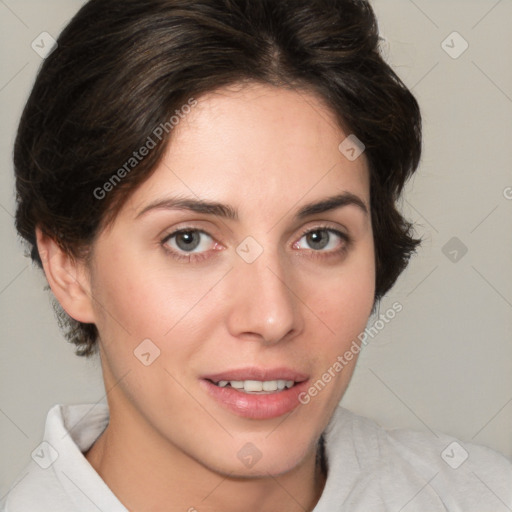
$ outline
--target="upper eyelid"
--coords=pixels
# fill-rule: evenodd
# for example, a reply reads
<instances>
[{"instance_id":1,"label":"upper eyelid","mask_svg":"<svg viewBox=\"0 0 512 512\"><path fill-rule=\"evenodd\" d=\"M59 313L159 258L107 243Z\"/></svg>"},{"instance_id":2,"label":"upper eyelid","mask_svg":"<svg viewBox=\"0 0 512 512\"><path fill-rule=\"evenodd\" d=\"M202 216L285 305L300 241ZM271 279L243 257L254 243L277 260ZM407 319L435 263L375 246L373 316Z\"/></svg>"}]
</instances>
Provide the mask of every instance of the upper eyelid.
<instances>
[{"instance_id":1,"label":"upper eyelid","mask_svg":"<svg viewBox=\"0 0 512 512\"><path fill-rule=\"evenodd\" d=\"M169 231L166 230L160 237L165 241L181 233L193 231L194 232L199 232L208 235L213 239L216 238L205 229L193 226L183 226L185 227L176 228Z\"/></svg>"},{"instance_id":2,"label":"upper eyelid","mask_svg":"<svg viewBox=\"0 0 512 512\"><path fill-rule=\"evenodd\" d=\"M310 232L324 230L337 233L341 233L343 235L348 236L348 233L346 233L340 228L328 225L318 225L310 228L304 228L304 229L301 233L301 237Z\"/></svg>"},{"instance_id":3,"label":"upper eyelid","mask_svg":"<svg viewBox=\"0 0 512 512\"><path fill-rule=\"evenodd\" d=\"M195 231L203 233L213 238L215 237L205 229L195 226L190 225L190 226L179 227L174 229L163 235L164 238L168 238L174 235L182 233L182 232ZM319 230L324 230L337 231L345 234L341 228L325 224L320 224L314 226L308 227L301 230L301 236L309 232Z\"/></svg>"}]
</instances>

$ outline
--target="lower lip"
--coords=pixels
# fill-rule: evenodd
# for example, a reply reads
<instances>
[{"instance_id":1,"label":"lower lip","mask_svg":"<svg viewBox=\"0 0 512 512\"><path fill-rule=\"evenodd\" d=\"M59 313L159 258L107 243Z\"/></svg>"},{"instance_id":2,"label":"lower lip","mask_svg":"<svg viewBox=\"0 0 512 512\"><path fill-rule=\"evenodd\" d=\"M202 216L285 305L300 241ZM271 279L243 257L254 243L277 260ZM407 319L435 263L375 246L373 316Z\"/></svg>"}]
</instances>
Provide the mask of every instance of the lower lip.
<instances>
[{"instance_id":1,"label":"lower lip","mask_svg":"<svg viewBox=\"0 0 512 512\"><path fill-rule=\"evenodd\" d=\"M297 396L307 388L307 380L296 384L291 388L277 392L264 394L251 394L238 391L231 387L220 387L207 380L201 379L201 384L211 396L228 409L238 415L246 418L255 419L270 419L278 417L290 412L301 404Z\"/></svg>"}]
</instances>

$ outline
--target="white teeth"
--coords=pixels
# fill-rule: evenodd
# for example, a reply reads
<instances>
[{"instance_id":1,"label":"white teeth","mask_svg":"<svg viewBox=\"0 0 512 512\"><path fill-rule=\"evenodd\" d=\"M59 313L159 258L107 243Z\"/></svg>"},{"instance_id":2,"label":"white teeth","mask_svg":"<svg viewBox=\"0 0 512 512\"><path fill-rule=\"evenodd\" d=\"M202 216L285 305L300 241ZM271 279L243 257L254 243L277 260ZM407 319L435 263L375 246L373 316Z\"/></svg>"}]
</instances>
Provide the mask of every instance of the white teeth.
<instances>
[{"instance_id":1,"label":"white teeth","mask_svg":"<svg viewBox=\"0 0 512 512\"><path fill-rule=\"evenodd\" d=\"M263 391L277 391L278 389L278 385L277 381L266 381L262 382L262 387Z\"/></svg>"},{"instance_id":2,"label":"white teeth","mask_svg":"<svg viewBox=\"0 0 512 512\"><path fill-rule=\"evenodd\" d=\"M249 392L258 392L263 391L263 382L254 380L246 380L248 381L244 381L244 391Z\"/></svg>"},{"instance_id":3,"label":"white teeth","mask_svg":"<svg viewBox=\"0 0 512 512\"><path fill-rule=\"evenodd\" d=\"M268 392L282 391L286 388L291 388L294 384L294 380L284 380L262 381L255 380L235 381L230 381L222 380L217 383L217 386L222 387L226 387L228 384L237 390L249 393Z\"/></svg>"}]
</instances>

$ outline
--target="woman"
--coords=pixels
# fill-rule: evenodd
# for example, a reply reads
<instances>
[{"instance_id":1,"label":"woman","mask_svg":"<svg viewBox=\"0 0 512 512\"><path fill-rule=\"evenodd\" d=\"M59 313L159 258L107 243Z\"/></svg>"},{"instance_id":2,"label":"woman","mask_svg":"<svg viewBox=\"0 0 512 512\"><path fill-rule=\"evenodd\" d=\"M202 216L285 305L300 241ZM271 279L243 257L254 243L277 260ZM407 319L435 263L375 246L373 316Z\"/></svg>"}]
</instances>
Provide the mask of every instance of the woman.
<instances>
[{"instance_id":1,"label":"woman","mask_svg":"<svg viewBox=\"0 0 512 512\"><path fill-rule=\"evenodd\" d=\"M149 0L92 0L85 5L62 33L56 49L44 63L22 117L15 147L18 208L15 223L42 267L65 321L68 336L82 356L100 355L108 405L56 406L49 411L43 443L35 451L27 476L7 494L5 511L135 510L255 511L504 510L512 505L512 466L505 458L483 447L460 444L447 436L384 430L338 406L352 375L368 317L399 276L418 243L395 204L419 161L421 145L420 113L415 99L379 55L377 24L369 4L358 0Z\"/></svg>"}]
</instances>

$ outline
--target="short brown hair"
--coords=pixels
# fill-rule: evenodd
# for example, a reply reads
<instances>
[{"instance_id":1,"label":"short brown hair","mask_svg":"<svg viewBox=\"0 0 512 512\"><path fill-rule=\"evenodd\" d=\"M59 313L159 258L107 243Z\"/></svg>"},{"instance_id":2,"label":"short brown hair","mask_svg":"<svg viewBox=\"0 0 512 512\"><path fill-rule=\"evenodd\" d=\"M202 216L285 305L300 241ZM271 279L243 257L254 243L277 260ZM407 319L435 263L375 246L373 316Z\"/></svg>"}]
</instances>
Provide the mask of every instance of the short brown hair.
<instances>
[{"instance_id":1,"label":"short brown hair","mask_svg":"<svg viewBox=\"0 0 512 512\"><path fill-rule=\"evenodd\" d=\"M21 118L14 149L17 198L16 228L30 246L32 259L41 266L35 235L36 225L72 256L82 256L102 227L112 220L134 189L150 176L160 160L172 132L166 129L151 151L100 198L98 192L127 161L134 151L146 144L150 135L193 97L236 83L255 82L315 92L332 109L344 130L363 141L370 170L371 213L375 246L376 279L375 304L393 285L420 241L412 237L412 228L395 207L405 183L418 166L421 150L421 119L417 101L380 55L377 22L368 1L360 0L89 0L58 37L58 47L43 63ZM60 310L68 340L77 345L77 355L91 355L96 351L98 332L95 325L76 322Z\"/></svg>"}]
</instances>

